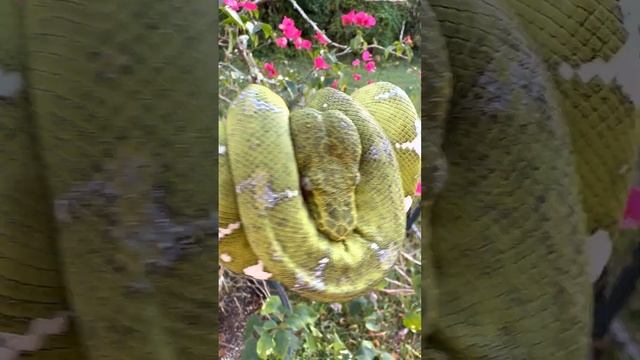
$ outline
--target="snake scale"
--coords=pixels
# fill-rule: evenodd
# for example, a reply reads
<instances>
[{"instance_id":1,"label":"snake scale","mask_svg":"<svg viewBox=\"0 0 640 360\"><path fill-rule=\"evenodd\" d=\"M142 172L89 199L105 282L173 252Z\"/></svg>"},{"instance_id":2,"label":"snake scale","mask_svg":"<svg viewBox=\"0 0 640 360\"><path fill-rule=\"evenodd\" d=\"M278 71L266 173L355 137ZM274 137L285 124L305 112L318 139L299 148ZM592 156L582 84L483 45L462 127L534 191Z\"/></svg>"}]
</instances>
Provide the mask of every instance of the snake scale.
<instances>
[{"instance_id":1,"label":"snake scale","mask_svg":"<svg viewBox=\"0 0 640 360\"><path fill-rule=\"evenodd\" d=\"M398 87L386 82L377 82L361 88L349 95L332 88L324 88L312 95L305 107L289 111L283 99L262 85L251 85L240 93L219 125L219 251L221 263L230 270L263 279L272 278L308 298L323 301L346 301L363 293L379 283L397 258L405 233L405 199L412 199L420 173L420 124L416 110L406 93Z\"/></svg>"},{"instance_id":2,"label":"snake scale","mask_svg":"<svg viewBox=\"0 0 640 360\"><path fill-rule=\"evenodd\" d=\"M215 184L216 48L215 40L216 3L206 0L184 2L133 0L94 1L2 0L0 4L0 358L45 360L124 359L207 359L215 352L217 318L214 220L217 192Z\"/></svg>"},{"instance_id":3,"label":"snake scale","mask_svg":"<svg viewBox=\"0 0 640 360\"><path fill-rule=\"evenodd\" d=\"M423 221L428 231L424 245L427 282L423 290L425 333L423 355L426 359L587 359L589 355L592 308L592 287L587 274L586 238L598 230L606 230L615 242L637 152L640 97L640 2L632 0L426 0L422 7L423 135L425 202Z\"/></svg>"}]
</instances>

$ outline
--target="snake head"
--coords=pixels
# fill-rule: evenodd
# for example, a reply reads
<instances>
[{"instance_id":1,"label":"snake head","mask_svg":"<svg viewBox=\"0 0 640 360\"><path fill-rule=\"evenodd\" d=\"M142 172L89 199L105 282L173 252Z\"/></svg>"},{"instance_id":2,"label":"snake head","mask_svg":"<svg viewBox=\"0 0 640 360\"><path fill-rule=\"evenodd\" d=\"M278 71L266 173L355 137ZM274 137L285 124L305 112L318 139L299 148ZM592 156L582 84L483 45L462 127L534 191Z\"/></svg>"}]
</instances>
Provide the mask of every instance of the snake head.
<instances>
[{"instance_id":1,"label":"snake head","mask_svg":"<svg viewBox=\"0 0 640 360\"><path fill-rule=\"evenodd\" d=\"M340 111L332 110L322 112L312 109L304 109L292 113L291 120L291 127L296 159L301 177L301 184L310 212L315 219L319 229L333 240L342 241L354 230L356 223L355 189L360 180L359 167L361 152L360 140L356 127L349 118Z\"/></svg>"}]
</instances>

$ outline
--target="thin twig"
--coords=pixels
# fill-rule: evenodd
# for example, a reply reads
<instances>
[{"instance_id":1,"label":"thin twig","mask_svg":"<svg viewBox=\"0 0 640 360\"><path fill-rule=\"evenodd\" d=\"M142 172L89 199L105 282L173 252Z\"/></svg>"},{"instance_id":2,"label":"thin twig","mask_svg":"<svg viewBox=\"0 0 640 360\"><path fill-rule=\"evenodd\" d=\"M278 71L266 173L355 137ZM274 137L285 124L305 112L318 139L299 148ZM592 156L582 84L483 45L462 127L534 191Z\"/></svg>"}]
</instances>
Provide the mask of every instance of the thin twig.
<instances>
[{"instance_id":1,"label":"thin twig","mask_svg":"<svg viewBox=\"0 0 640 360\"><path fill-rule=\"evenodd\" d=\"M231 100L230 100L221 94L219 94L219 98L230 104L231 102Z\"/></svg>"},{"instance_id":2,"label":"thin twig","mask_svg":"<svg viewBox=\"0 0 640 360\"><path fill-rule=\"evenodd\" d=\"M380 289L382 290L378 290L387 294L394 295L407 296L414 295L415 291L412 289Z\"/></svg>"},{"instance_id":3,"label":"thin twig","mask_svg":"<svg viewBox=\"0 0 640 360\"><path fill-rule=\"evenodd\" d=\"M396 265L394 265L395 270L406 280L411 284L413 283L412 279L406 275L406 274L401 268Z\"/></svg>"},{"instance_id":4,"label":"thin twig","mask_svg":"<svg viewBox=\"0 0 640 360\"><path fill-rule=\"evenodd\" d=\"M406 287L407 285L398 281L385 277L385 280L391 283L399 286Z\"/></svg>"},{"instance_id":5,"label":"thin twig","mask_svg":"<svg viewBox=\"0 0 640 360\"><path fill-rule=\"evenodd\" d=\"M421 266L421 262L412 257L406 253L405 252L401 252L401 254L403 257L417 265Z\"/></svg>"},{"instance_id":6,"label":"thin twig","mask_svg":"<svg viewBox=\"0 0 640 360\"><path fill-rule=\"evenodd\" d=\"M399 38L400 42L402 42L404 37L403 34L404 34L405 26L406 21L404 21L403 20L402 25Z\"/></svg>"},{"instance_id":7,"label":"thin twig","mask_svg":"<svg viewBox=\"0 0 640 360\"><path fill-rule=\"evenodd\" d=\"M299 6L295 0L290 0L293 6L300 14L312 27L315 31L324 34L325 38L328 40L329 44L342 49L346 49L350 48L348 46L337 43L328 38L328 37L318 26L313 20L312 21L300 6Z\"/></svg>"}]
</instances>

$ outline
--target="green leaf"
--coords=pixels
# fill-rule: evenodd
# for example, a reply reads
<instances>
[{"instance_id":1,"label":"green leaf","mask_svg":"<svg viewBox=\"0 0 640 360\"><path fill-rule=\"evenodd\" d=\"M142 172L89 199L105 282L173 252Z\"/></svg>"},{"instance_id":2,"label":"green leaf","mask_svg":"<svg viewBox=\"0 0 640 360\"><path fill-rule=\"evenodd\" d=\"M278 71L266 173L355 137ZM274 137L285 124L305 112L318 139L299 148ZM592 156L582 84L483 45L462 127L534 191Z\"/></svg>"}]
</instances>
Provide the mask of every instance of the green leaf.
<instances>
[{"instance_id":1,"label":"green leaf","mask_svg":"<svg viewBox=\"0 0 640 360\"><path fill-rule=\"evenodd\" d=\"M237 12L230 8L226 6L225 5L224 10L235 22L240 28L245 29L245 25L240 16Z\"/></svg>"},{"instance_id":2,"label":"green leaf","mask_svg":"<svg viewBox=\"0 0 640 360\"><path fill-rule=\"evenodd\" d=\"M270 330L276 328L277 326L276 322L272 320L268 320L262 324L262 329L266 330Z\"/></svg>"},{"instance_id":3,"label":"green leaf","mask_svg":"<svg viewBox=\"0 0 640 360\"><path fill-rule=\"evenodd\" d=\"M403 319L403 325L410 330L415 333L417 333L421 331L421 315L420 311L416 311L418 312L410 312L405 315Z\"/></svg>"},{"instance_id":4,"label":"green leaf","mask_svg":"<svg viewBox=\"0 0 640 360\"><path fill-rule=\"evenodd\" d=\"M367 302L366 298L362 297L360 297L356 299L351 301L347 304L347 308L350 315L354 316L361 315L363 314L367 306Z\"/></svg>"},{"instance_id":5,"label":"green leaf","mask_svg":"<svg viewBox=\"0 0 640 360\"><path fill-rule=\"evenodd\" d=\"M386 352L381 352L377 355L379 356L379 360L394 360L393 356L390 353Z\"/></svg>"},{"instance_id":6,"label":"green leaf","mask_svg":"<svg viewBox=\"0 0 640 360\"><path fill-rule=\"evenodd\" d=\"M318 348L316 340L313 334L304 333L304 340L305 338L304 346L309 352L314 353L316 352ZM313 330L318 330L314 328L312 328L312 333L313 333Z\"/></svg>"},{"instance_id":7,"label":"green leaf","mask_svg":"<svg viewBox=\"0 0 640 360\"><path fill-rule=\"evenodd\" d=\"M356 50L360 48L362 46L363 40L362 36L359 34L353 38L350 42L349 46L354 50Z\"/></svg>"},{"instance_id":8,"label":"green leaf","mask_svg":"<svg viewBox=\"0 0 640 360\"><path fill-rule=\"evenodd\" d=\"M256 348L257 348L257 341L254 337L250 339L245 341L244 348L241 354L241 359L244 360L260 360L260 357L258 356Z\"/></svg>"},{"instance_id":9,"label":"green leaf","mask_svg":"<svg viewBox=\"0 0 640 360\"><path fill-rule=\"evenodd\" d=\"M257 35L251 33L250 38L254 47L257 47L259 43L259 39Z\"/></svg>"},{"instance_id":10,"label":"green leaf","mask_svg":"<svg viewBox=\"0 0 640 360\"><path fill-rule=\"evenodd\" d=\"M365 327L369 330L374 331L378 331L380 330L379 319L376 313L373 313L365 318Z\"/></svg>"},{"instance_id":11,"label":"green leaf","mask_svg":"<svg viewBox=\"0 0 640 360\"><path fill-rule=\"evenodd\" d=\"M295 331L302 330L300 329L304 328L305 322L298 314L294 314L290 316L284 321L285 326Z\"/></svg>"},{"instance_id":12,"label":"green leaf","mask_svg":"<svg viewBox=\"0 0 640 360\"><path fill-rule=\"evenodd\" d=\"M286 359L289 347L289 332L284 330L277 330L274 337L275 345L274 354L279 357L277 358Z\"/></svg>"},{"instance_id":13,"label":"green leaf","mask_svg":"<svg viewBox=\"0 0 640 360\"><path fill-rule=\"evenodd\" d=\"M253 338L253 332L255 331L256 327L259 327L261 322L260 318L255 314L252 314L247 320L245 327L244 334L244 339L246 342L248 338Z\"/></svg>"},{"instance_id":14,"label":"green leaf","mask_svg":"<svg viewBox=\"0 0 640 360\"><path fill-rule=\"evenodd\" d=\"M371 341L365 340L363 340L360 345L357 352L356 353L356 359L359 360L372 360L376 357L377 352Z\"/></svg>"},{"instance_id":15,"label":"green leaf","mask_svg":"<svg viewBox=\"0 0 640 360\"><path fill-rule=\"evenodd\" d=\"M405 44L403 45L404 49L404 53L405 51L407 58L408 56L408 61L411 61L414 55L413 52L412 48L408 45Z\"/></svg>"},{"instance_id":16,"label":"green leaf","mask_svg":"<svg viewBox=\"0 0 640 360\"><path fill-rule=\"evenodd\" d=\"M329 60L333 63L337 63L338 61L335 51L331 51L326 54Z\"/></svg>"},{"instance_id":17,"label":"green leaf","mask_svg":"<svg viewBox=\"0 0 640 360\"><path fill-rule=\"evenodd\" d=\"M346 350L346 347L334 330L334 332L332 336L332 341L330 345L328 346L335 352L333 353L338 353L342 350Z\"/></svg>"},{"instance_id":18,"label":"green leaf","mask_svg":"<svg viewBox=\"0 0 640 360\"><path fill-rule=\"evenodd\" d=\"M384 53L384 58L386 61L389 57L390 53L393 48L392 46L389 46L385 48Z\"/></svg>"},{"instance_id":19,"label":"green leaf","mask_svg":"<svg viewBox=\"0 0 640 360\"><path fill-rule=\"evenodd\" d=\"M270 296L262 306L260 313L262 315L270 315L276 313L281 313L283 309L283 307L280 298L277 296Z\"/></svg>"},{"instance_id":20,"label":"green leaf","mask_svg":"<svg viewBox=\"0 0 640 360\"><path fill-rule=\"evenodd\" d=\"M256 346L256 351L260 359L267 359L268 355L272 352L275 346L275 342L271 336L268 332L262 332Z\"/></svg>"},{"instance_id":21,"label":"green leaf","mask_svg":"<svg viewBox=\"0 0 640 360\"><path fill-rule=\"evenodd\" d=\"M273 29L271 25L265 23L261 23L261 27L265 37L270 38L273 33Z\"/></svg>"}]
</instances>

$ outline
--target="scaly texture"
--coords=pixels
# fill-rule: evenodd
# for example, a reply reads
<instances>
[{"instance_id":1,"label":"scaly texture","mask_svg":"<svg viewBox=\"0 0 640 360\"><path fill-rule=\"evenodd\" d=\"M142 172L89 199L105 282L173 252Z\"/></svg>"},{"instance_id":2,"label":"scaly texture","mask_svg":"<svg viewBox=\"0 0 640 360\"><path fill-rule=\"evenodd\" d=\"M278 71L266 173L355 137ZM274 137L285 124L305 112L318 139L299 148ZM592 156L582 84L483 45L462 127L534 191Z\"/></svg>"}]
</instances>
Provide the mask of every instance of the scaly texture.
<instances>
[{"instance_id":1,"label":"scaly texture","mask_svg":"<svg viewBox=\"0 0 640 360\"><path fill-rule=\"evenodd\" d=\"M640 3L633 0L428 0L422 15L425 26L433 32L423 38L423 69L425 76L423 119L426 125L424 148L428 151L423 167L436 186L426 195L425 223L429 229L425 245L432 258L427 267L429 281L425 290L428 337L424 354L428 359L586 359L589 353L592 292L588 277L585 247L587 236L602 228L616 238L638 143L637 123L640 104Z\"/></svg>"},{"instance_id":2,"label":"scaly texture","mask_svg":"<svg viewBox=\"0 0 640 360\"><path fill-rule=\"evenodd\" d=\"M104 1L0 1L0 165L0 354L8 356L26 350L31 335L48 335L40 350L29 354L32 359L205 359L216 353L216 278L211 255L215 250L212 213L216 202L216 189L209 186L215 175L213 135L215 131L215 4L207 1L184 2L128 0ZM64 311L71 312L72 328L59 334L61 328L36 326Z\"/></svg>"},{"instance_id":3,"label":"scaly texture","mask_svg":"<svg viewBox=\"0 0 640 360\"><path fill-rule=\"evenodd\" d=\"M226 120L220 123L219 161L219 249L221 262L231 270L259 278L273 278L308 298L324 301L346 301L371 289L394 263L405 235L404 226L405 220L404 197L410 198L417 184L420 166L420 128L416 111L407 95L399 88L389 83L379 82L363 87L350 96L330 88L320 90L310 100L307 107L289 112L283 100L268 89L259 85L252 85L243 90L230 107Z\"/></svg>"}]
</instances>

